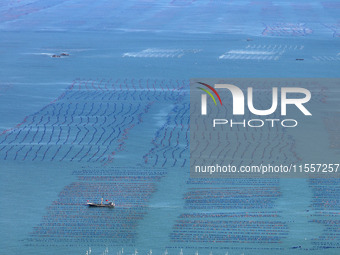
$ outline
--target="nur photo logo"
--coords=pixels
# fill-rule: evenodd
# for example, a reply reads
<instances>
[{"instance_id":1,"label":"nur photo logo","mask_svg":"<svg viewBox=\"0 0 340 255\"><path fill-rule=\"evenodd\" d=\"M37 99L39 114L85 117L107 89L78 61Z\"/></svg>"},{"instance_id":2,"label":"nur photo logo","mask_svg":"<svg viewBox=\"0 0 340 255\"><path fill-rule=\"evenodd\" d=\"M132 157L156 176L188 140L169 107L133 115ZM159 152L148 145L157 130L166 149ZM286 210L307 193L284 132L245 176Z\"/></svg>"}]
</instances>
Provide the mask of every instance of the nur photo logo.
<instances>
[{"instance_id":1,"label":"nur photo logo","mask_svg":"<svg viewBox=\"0 0 340 255\"><path fill-rule=\"evenodd\" d=\"M228 97L227 102L232 102L232 116L244 116L247 114L255 115L260 117L274 115L287 116L288 108L297 110L305 116L312 116L312 113L308 110L306 105L311 99L311 93L308 89L300 87L282 87L274 86L266 89L271 99L265 98L261 98L261 94L256 96L257 90L256 88L250 87L245 88L246 95L239 86L232 84L214 84L213 86L203 82L197 81L196 84L199 84L205 87L195 87L205 93L201 93L200 107L202 116L208 115L209 111L208 105L212 105L213 104L208 102L207 95L209 95L215 106L219 106L215 97L217 97L220 105L223 106L222 102L222 98ZM225 118L227 113L224 107L220 109L219 113L224 114L221 118L213 118L213 127L220 125L230 124L231 127L237 125L253 127L261 127L268 123L274 128L276 122L280 122L283 127L294 127L298 125L298 121L295 119L287 119L269 118L265 119L261 118L237 121ZM259 109L255 106L256 100L265 101L271 105L265 109Z\"/></svg>"},{"instance_id":2,"label":"nur photo logo","mask_svg":"<svg viewBox=\"0 0 340 255\"><path fill-rule=\"evenodd\" d=\"M207 113L207 95L208 94L212 99L216 106L218 106L217 105L216 101L214 97L209 90L205 89L206 88L196 87L199 89L205 92L208 93L206 94L202 94L201 97L201 113L202 115L206 115ZM220 97L216 90L211 86L207 84L201 82L197 82L200 84L210 89L217 97L221 105L223 105Z\"/></svg>"}]
</instances>

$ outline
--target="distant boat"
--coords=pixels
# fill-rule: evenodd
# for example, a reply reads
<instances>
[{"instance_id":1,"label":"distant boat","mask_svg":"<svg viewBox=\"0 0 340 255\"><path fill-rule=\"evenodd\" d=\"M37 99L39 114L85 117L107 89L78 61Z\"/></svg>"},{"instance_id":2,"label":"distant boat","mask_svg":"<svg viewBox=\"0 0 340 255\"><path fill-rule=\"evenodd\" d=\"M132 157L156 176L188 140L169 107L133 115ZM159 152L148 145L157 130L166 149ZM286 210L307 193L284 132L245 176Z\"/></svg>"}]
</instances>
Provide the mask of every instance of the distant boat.
<instances>
[{"instance_id":1,"label":"distant boat","mask_svg":"<svg viewBox=\"0 0 340 255\"><path fill-rule=\"evenodd\" d=\"M89 202L86 204L90 207L105 207L114 208L115 206L115 204L111 201L106 202L108 203L103 203L103 198L102 198L100 203L93 203Z\"/></svg>"},{"instance_id":2,"label":"distant boat","mask_svg":"<svg viewBox=\"0 0 340 255\"><path fill-rule=\"evenodd\" d=\"M67 53L63 53L65 52L61 53L60 55L54 54L50 57L54 58L61 58L62 57L69 56L69 54Z\"/></svg>"}]
</instances>

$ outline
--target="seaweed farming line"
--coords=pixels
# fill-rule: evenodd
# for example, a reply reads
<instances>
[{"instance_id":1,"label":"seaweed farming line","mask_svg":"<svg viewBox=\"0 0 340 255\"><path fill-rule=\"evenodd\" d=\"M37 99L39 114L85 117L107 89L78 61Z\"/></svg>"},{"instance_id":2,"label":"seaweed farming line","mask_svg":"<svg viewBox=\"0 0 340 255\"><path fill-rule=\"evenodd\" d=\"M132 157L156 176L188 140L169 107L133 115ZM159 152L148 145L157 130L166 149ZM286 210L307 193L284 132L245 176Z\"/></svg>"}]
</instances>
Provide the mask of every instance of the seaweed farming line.
<instances>
[{"instance_id":1,"label":"seaweed farming line","mask_svg":"<svg viewBox=\"0 0 340 255\"><path fill-rule=\"evenodd\" d=\"M340 232L339 228L340 220L340 212L339 214L340 206L340 200L338 195L340 191L340 179L309 179L309 186L311 187L313 194L311 203L310 208L316 211L309 223L315 223L323 227L323 231L321 235L316 238L312 239L313 248L314 250L325 249L340 249Z\"/></svg>"},{"instance_id":2,"label":"seaweed farming line","mask_svg":"<svg viewBox=\"0 0 340 255\"><path fill-rule=\"evenodd\" d=\"M313 30L304 23L275 23L271 24L264 24L265 28L262 33L263 36L305 36L309 35L313 33Z\"/></svg>"},{"instance_id":3,"label":"seaweed farming line","mask_svg":"<svg viewBox=\"0 0 340 255\"><path fill-rule=\"evenodd\" d=\"M191 244L195 244L199 247L204 247L204 244L214 244L214 248L227 249L228 244L234 244L233 249L258 250L282 250L278 245L283 242L287 237L289 233L288 223L281 218L282 211L275 211L275 204L281 196L278 179L202 179L191 179L187 180L188 190L183 196L185 203L185 212L179 215L169 236L172 243L185 246ZM238 212L225 212L232 209Z\"/></svg>"},{"instance_id":4,"label":"seaweed farming line","mask_svg":"<svg viewBox=\"0 0 340 255\"><path fill-rule=\"evenodd\" d=\"M147 212L147 204L150 198L151 194L157 190L156 185L166 174L165 170L132 168L106 168L107 176L111 178L105 180L101 179L102 168L93 169L83 169L73 173L78 176L79 181L71 183L63 188L58 197L47 209L47 213L42 219L40 224L35 227L29 237L23 241L26 246L84 246L88 245L95 246L101 246L105 244L112 246L133 246L137 237L136 229L140 220L142 220ZM105 210L96 210L96 208L89 208L86 204L87 200L96 201L101 197L113 199L117 208ZM84 180L82 173L93 178Z\"/></svg>"},{"instance_id":5,"label":"seaweed farming line","mask_svg":"<svg viewBox=\"0 0 340 255\"><path fill-rule=\"evenodd\" d=\"M186 54L190 53L195 54L203 50L199 49L193 49L189 50L183 49L167 49L153 48L149 48L138 52L127 52L123 54L122 53L122 57L144 58L181 58Z\"/></svg>"},{"instance_id":6,"label":"seaweed farming line","mask_svg":"<svg viewBox=\"0 0 340 255\"><path fill-rule=\"evenodd\" d=\"M112 254L117 255L124 255L122 254L135 255L140 254L151 255L156 252L152 249L147 250L142 252L137 249L131 252L132 251L126 251L126 249L122 248L119 249L112 252L112 248L106 247L104 251L100 254L102 255L108 255ZM171 249L170 247L169 252L166 248L162 253L161 251L161 255L177 254L180 255L188 254L197 255L201 254L198 250L189 252L187 251L183 251L183 248L175 248ZM97 252L93 252L93 251L90 246L86 251L85 255L98 254ZM214 252L217 254L225 255L229 255L229 252L222 252L224 253L218 252ZM214 253L213 251L211 251L208 253L202 252L204 253L202 254L213 255ZM236 255L246 255L246 253L242 252L244 253L233 253Z\"/></svg>"},{"instance_id":7,"label":"seaweed farming line","mask_svg":"<svg viewBox=\"0 0 340 255\"><path fill-rule=\"evenodd\" d=\"M7 160L31 159L36 160L41 159L61 161L82 159L88 162L106 162L111 152L116 151L117 155L122 153L131 129L136 128L157 104L171 106L163 115L164 120L145 147L145 155L138 161L129 163L131 167L120 167L113 168L109 165L100 168L82 169L74 171L77 180L64 187L57 199L51 203L40 223L34 227L28 238L23 241L26 246L56 246L75 247L94 246L135 247L138 236L137 230L139 223L145 217L151 195L156 192L158 183L173 169L188 167L190 106L188 98L188 87L186 83L160 81L162 88L156 83L148 81L139 83L121 79L118 86L115 82L78 80L58 99L40 111L26 118L26 125L0 136L0 155ZM285 243L290 233L289 222L284 219L282 211L277 210L277 202L282 196L279 179L253 179L223 180L187 179L188 190L182 196L184 203L183 212L179 213L168 236L168 249L188 248L202 250L211 248L212 244L218 249L237 251L275 251L294 248L282 248L280 244ZM195 144L194 150L199 153L228 153L225 157L239 153L247 160L277 156L282 159L298 159L295 149L295 140L279 127L272 128L268 134L259 130L246 134L244 129L237 127L233 133L219 134L237 145L230 148L211 146L206 147ZM312 206L316 209L314 222L325 227L324 234L312 242L313 248L303 248L303 250L313 249L318 250L337 247L338 240L329 241L334 237L332 225L336 220L337 215L327 210L338 210L337 187L328 190L320 185L310 184L316 194ZM86 207L86 200L98 200L102 196L115 199L117 206L113 211L96 211ZM258 144L264 139L274 139L277 150L270 151L271 148L252 147L251 144ZM315 101L322 103L328 102L324 93L326 88L315 86ZM200 124L196 121L190 126L195 131ZM330 129L333 125L326 115L325 121ZM203 132L201 136L212 143L211 138ZM261 91L261 98L268 96L268 90ZM114 84L114 88L105 90L105 84ZM327 192L333 195L325 202ZM248 143L247 147L239 146L243 143ZM232 209L239 212L225 212ZM32 158L31 152L38 156ZM330 219L323 219L324 215Z\"/></svg>"},{"instance_id":8,"label":"seaweed farming line","mask_svg":"<svg viewBox=\"0 0 340 255\"><path fill-rule=\"evenodd\" d=\"M131 32L135 31L156 32L162 32L205 33L221 33L254 34L254 29L258 35L269 36L307 36L319 31L319 23L323 25L324 30L331 32L333 37L339 36L339 25L336 18L337 3L333 1L323 2L318 1L314 4L302 2L298 3L285 3L265 1L252 1L226 2L218 5L213 1L178 1L168 0L161 3L132 1L122 4L107 4L104 0L94 12L84 7L80 8L68 1L51 0L47 3L39 0L6 1L0 5L1 15L0 23L7 30L22 28L35 31L43 30L64 31L70 30L91 31L120 31ZM66 18L63 22L46 18L46 13L57 13L60 9L67 10ZM228 22L224 19L216 19L222 13L233 14L231 20L238 20L237 29L235 29L236 22ZM138 20L133 19L136 9L147 9L148 11L139 16ZM274 22L278 17L282 20L295 20L301 22ZM41 18L33 21L29 18L31 13ZM205 13L205 18L196 19L197 13ZM329 17L325 21L320 13L326 13ZM113 21L112 16L120 19L119 23ZM186 17L181 17L181 11L185 11ZM73 16L75 12L79 12L83 15ZM195 26L192 25L192 20L195 20ZM107 15L97 15L103 12ZM171 53L163 51L161 54ZM176 18L179 14L181 19ZM234 16L236 12L238 16ZM107 19L104 17L112 17Z\"/></svg>"},{"instance_id":9,"label":"seaweed farming line","mask_svg":"<svg viewBox=\"0 0 340 255\"><path fill-rule=\"evenodd\" d=\"M241 49L231 49L218 57L221 60L227 59L228 60L272 60L276 61L280 59L286 52L297 51L301 51L304 49L304 45L283 45L279 44L275 45L269 44L270 45L262 44L249 44Z\"/></svg>"},{"instance_id":10,"label":"seaweed farming line","mask_svg":"<svg viewBox=\"0 0 340 255\"><path fill-rule=\"evenodd\" d=\"M117 152L124 150L124 145L128 137L129 132L141 123L154 103L159 102L171 104L181 101L186 93L184 89L188 85L183 81L166 81L136 80L98 81L87 81L76 80L63 94L39 111L29 116L25 117L23 122L19 124L13 129L4 131L0 136L0 157L4 160L57 161L66 161L111 163Z\"/></svg>"}]
</instances>

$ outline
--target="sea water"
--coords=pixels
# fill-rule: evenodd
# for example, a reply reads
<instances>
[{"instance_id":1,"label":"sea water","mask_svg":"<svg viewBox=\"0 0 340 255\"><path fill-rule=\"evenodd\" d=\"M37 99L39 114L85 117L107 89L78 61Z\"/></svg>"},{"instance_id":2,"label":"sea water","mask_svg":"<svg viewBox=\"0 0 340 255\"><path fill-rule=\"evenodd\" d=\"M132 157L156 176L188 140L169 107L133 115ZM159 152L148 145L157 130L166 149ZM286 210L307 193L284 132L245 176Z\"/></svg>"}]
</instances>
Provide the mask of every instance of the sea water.
<instances>
[{"instance_id":1,"label":"sea water","mask_svg":"<svg viewBox=\"0 0 340 255\"><path fill-rule=\"evenodd\" d=\"M328 25L334 21L339 5L320 7L320 2L296 6L292 3L260 6L243 1L221 7L217 4L180 2L174 7L167 9L171 2L160 2L157 6L145 1L145 13L141 16L136 15L134 7L144 6L136 2L126 3L99 1L91 8L78 1L57 5L55 1L25 1L40 10L30 15L2 20L0 72L0 128L1 194L0 198L1 246L5 254L85 254L91 246L91 254L103 254L107 246L110 254L124 253L157 254L168 253L201 254L305 254L337 254L339 245L338 231L333 227L338 225L338 204L319 203L315 196L329 194L331 200L336 203L339 183L313 183L306 179L288 180L271 180L198 182L192 181L189 176L187 132L189 99L189 79L193 77L337 77L339 68L339 37ZM192 197L203 188L213 193L217 187L227 194L229 188L239 191L240 187L253 189L267 186L274 189L276 196L258 202L263 208L255 207L244 201L234 207L228 199L221 201L222 208L215 205L200 206L193 203ZM117 209L97 212L86 207L86 200L99 200L103 195L116 201ZM13 13L26 5L1 6L2 13ZM118 137L109 145L104 140L111 132L110 120ZM268 237L262 241L242 239L248 236ZM54 58L50 56L67 52L69 57ZM266 29L273 22L280 28L274 30ZM211 15L195 17L205 9ZM217 239L230 233L229 241ZM62 23L60 16L67 19L69 23ZM309 21L303 30L300 23ZM334 219L334 226L330 225L328 219ZM115 8L112 14L105 7ZM111 18L103 19L103 12ZM118 10L129 10L124 15ZM280 23L274 22L279 14ZM233 239L233 235L238 235L240 240ZM303 12L303 18L298 16L299 11Z\"/></svg>"}]
</instances>

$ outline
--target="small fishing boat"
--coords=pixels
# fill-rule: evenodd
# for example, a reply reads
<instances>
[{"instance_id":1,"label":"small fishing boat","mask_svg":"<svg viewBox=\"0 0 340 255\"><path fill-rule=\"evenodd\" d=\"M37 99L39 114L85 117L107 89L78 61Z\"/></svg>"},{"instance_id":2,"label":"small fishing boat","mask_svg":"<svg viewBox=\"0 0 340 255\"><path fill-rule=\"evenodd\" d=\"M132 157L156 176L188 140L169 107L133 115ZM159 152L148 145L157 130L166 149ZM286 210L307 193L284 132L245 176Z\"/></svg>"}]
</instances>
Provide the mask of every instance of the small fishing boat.
<instances>
[{"instance_id":1,"label":"small fishing boat","mask_svg":"<svg viewBox=\"0 0 340 255\"><path fill-rule=\"evenodd\" d=\"M100 203L97 203L87 202L87 205L90 207L105 207L114 208L115 206L115 204L111 201L105 200L108 202L106 203L103 202L103 198L102 198Z\"/></svg>"}]
</instances>

